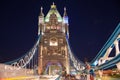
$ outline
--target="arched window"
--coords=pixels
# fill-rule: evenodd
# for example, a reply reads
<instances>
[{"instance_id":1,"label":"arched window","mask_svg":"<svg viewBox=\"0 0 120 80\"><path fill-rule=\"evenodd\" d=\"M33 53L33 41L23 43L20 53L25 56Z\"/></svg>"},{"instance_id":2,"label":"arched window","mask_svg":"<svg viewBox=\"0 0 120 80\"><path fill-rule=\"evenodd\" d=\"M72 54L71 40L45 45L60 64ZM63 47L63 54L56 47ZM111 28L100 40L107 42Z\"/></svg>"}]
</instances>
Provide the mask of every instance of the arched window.
<instances>
[{"instance_id":1,"label":"arched window","mask_svg":"<svg viewBox=\"0 0 120 80\"><path fill-rule=\"evenodd\" d=\"M57 38L54 37L50 39L50 46L58 46L58 42Z\"/></svg>"}]
</instances>

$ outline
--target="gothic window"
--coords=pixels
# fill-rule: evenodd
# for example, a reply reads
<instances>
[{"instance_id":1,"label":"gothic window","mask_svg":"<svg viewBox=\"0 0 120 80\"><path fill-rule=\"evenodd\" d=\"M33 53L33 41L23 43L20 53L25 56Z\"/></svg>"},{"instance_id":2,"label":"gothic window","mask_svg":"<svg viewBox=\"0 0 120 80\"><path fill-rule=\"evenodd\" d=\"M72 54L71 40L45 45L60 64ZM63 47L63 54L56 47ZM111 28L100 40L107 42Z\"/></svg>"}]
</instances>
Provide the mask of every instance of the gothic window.
<instances>
[{"instance_id":1,"label":"gothic window","mask_svg":"<svg viewBox=\"0 0 120 80\"><path fill-rule=\"evenodd\" d=\"M44 42L45 44L48 43L47 39L44 39Z\"/></svg>"},{"instance_id":2,"label":"gothic window","mask_svg":"<svg viewBox=\"0 0 120 80\"><path fill-rule=\"evenodd\" d=\"M59 39L59 43L62 44L63 44L63 39Z\"/></svg>"},{"instance_id":3,"label":"gothic window","mask_svg":"<svg viewBox=\"0 0 120 80\"><path fill-rule=\"evenodd\" d=\"M51 29L56 29L56 27L57 26L53 25L52 24Z\"/></svg>"},{"instance_id":4,"label":"gothic window","mask_svg":"<svg viewBox=\"0 0 120 80\"><path fill-rule=\"evenodd\" d=\"M56 13L55 15L54 13L50 15L50 21L52 24L56 24L57 22L57 18Z\"/></svg>"},{"instance_id":5,"label":"gothic window","mask_svg":"<svg viewBox=\"0 0 120 80\"><path fill-rule=\"evenodd\" d=\"M57 39L53 37L53 38L50 39L50 46L58 46L58 43Z\"/></svg>"},{"instance_id":6,"label":"gothic window","mask_svg":"<svg viewBox=\"0 0 120 80\"><path fill-rule=\"evenodd\" d=\"M65 56L65 51L64 47L61 47L61 53L64 58Z\"/></svg>"},{"instance_id":7,"label":"gothic window","mask_svg":"<svg viewBox=\"0 0 120 80\"><path fill-rule=\"evenodd\" d=\"M62 56L65 57L65 50L62 50Z\"/></svg>"},{"instance_id":8,"label":"gothic window","mask_svg":"<svg viewBox=\"0 0 120 80\"><path fill-rule=\"evenodd\" d=\"M46 54L47 54L47 47L44 47L43 49L43 53Z\"/></svg>"},{"instance_id":9,"label":"gothic window","mask_svg":"<svg viewBox=\"0 0 120 80\"><path fill-rule=\"evenodd\" d=\"M57 30L60 30L60 26L57 26Z\"/></svg>"},{"instance_id":10,"label":"gothic window","mask_svg":"<svg viewBox=\"0 0 120 80\"><path fill-rule=\"evenodd\" d=\"M48 31L50 28L50 26L47 26Z\"/></svg>"}]
</instances>

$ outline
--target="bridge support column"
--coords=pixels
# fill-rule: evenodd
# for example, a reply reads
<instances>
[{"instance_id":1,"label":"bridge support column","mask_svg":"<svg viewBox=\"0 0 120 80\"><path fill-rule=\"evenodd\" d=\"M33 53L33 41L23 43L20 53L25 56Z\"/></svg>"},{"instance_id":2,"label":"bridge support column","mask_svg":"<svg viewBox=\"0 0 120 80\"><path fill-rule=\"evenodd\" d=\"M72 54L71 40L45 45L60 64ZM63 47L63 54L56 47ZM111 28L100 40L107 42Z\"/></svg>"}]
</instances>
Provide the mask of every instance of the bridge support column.
<instances>
[{"instance_id":1,"label":"bridge support column","mask_svg":"<svg viewBox=\"0 0 120 80\"><path fill-rule=\"evenodd\" d=\"M99 70L98 73L100 77L101 78L103 74L103 71L101 70Z\"/></svg>"},{"instance_id":2,"label":"bridge support column","mask_svg":"<svg viewBox=\"0 0 120 80\"><path fill-rule=\"evenodd\" d=\"M120 62L116 64L118 70L120 70Z\"/></svg>"},{"instance_id":3,"label":"bridge support column","mask_svg":"<svg viewBox=\"0 0 120 80\"><path fill-rule=\"evenodd\" d=\"M87 80L90 80L90 74L87 74Z\"/></svg>"},{"instance_id":4,"label":"bridge support column","mask_svg":"<svg viewBox=\"0 0 120 80\"><path fill-rule=\"evenodd\" d=\"M120 53L119 48L119 44L118 39L116 42L115 40L115 44L114 42L116 51L116 56Z\"/></svg>"},{"instance_id":5,"label":"bridge support column","mask_svg":"<svg viewBox=\"0 0 120 80\"><path fill-rule=\"evenodd\" d=\"M38 47L42 49L39 50L40 55L39 53L38 64L38 74L42 74L43 70L42 61L43 57L42 56L42 52L43 48L42 45Z\"/></svg>"},{"instance_id":6,"label":"bridge support column","mask_svg":"<svg viewBox=\"0 0 120 80\"><path fill-rule=\"evenodd\" d=\"M66 64L66 71L68 75L70 73L69 66L70 65Z\"/></svg>"},{"instance_id":7,"label":"bridge support column","mask_svg":"<svg viewBox=\"0 0 120 80\"><path fill-rule=\"evenodd\" d=\"M67 46L65 46L66 56L66 71L68 75L70 73L70 69L69 58L69 53L67 52L69 52L67 48Z\"/></svg>"},{"instance_id":8,"label":"bridge support column","mask_svg":"<svg viewBox=\"0 0 120 80\"><path fill-rule=\"evenodd\" d=\"M120 53L119 48L119 44L118 39L115 43L116 55L116 56ZM120 62L116 64L118 70L120 70Z\"/></svg>"}]
</instances>

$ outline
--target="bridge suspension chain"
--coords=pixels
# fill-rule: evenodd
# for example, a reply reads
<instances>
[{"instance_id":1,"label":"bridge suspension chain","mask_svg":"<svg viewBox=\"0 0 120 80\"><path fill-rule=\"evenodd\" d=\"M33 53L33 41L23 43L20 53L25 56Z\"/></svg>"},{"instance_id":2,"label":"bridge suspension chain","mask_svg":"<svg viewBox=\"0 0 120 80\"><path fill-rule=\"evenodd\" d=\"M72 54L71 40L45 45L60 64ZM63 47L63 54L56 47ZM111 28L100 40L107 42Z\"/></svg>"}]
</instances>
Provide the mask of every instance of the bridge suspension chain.
<instances>
[{"instance_id":1,"label":"bridge suspension chain","mask_svg":"<svg viewBox=\"0 0 120 80\"><path fill-rule=\"evenodd\" d=\"M81 61L77 59L71 50L67 36L66 35L66 40L68 47L69 54L70 62L71 60L74 67L77 71L80 71L85 69L85 64Z\"/></svg>"},{"instance_id":2,"label":"bridge suspension chain","mask_svg":"<svg viewBox=\"0 0 120 80\"><path fill-rule=\"evenodd\" d=\"M32 68L37 68L38 64L36 58L37 60L38 55L37 51L38 49L38 45L40 41L40 37L42 36L39 35L37 40L32 49L31 49L24 55L18 59L8 62L4 63L12 66L16 69L27 68L29 69Z\"/></svg>"}]
</instances>

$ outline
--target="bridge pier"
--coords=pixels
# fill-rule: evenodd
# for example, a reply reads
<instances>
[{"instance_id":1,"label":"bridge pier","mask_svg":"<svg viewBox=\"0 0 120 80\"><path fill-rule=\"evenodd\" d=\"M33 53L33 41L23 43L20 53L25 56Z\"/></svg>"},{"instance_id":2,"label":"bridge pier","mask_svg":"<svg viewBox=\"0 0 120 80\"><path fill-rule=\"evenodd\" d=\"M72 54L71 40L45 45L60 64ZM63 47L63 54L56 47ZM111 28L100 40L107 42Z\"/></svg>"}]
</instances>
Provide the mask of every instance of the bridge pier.
<instances>
[{"instance_id":1,"label":"bridge pier","mask_svg":"<svg viewBox=\"0 0 120 80\"><path fill-rule=\"evenodd\" d=\"M87 74L87 80L90 80L90 74Z\"/></svg>"},{"instance_id":2,"label":"bridge pier","mask_svg":"<svg viewBox=\"0 0 120 80\"><path fill-rule=\"evenodd\" d=\"M102 70L99 70L98 73L100 77L101 78L102 78L103 72Z\"/></svg>"}]
</instances>

